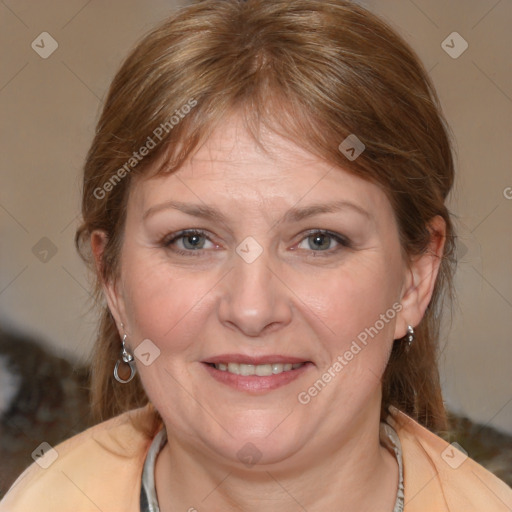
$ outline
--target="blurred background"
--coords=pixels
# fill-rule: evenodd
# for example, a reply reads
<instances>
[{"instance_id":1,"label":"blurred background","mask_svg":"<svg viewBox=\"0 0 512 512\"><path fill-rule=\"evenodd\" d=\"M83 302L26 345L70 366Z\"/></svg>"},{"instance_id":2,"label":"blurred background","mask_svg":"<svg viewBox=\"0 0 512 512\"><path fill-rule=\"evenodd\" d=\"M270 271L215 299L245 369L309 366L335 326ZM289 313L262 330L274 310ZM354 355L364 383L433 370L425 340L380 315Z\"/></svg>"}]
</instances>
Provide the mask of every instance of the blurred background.
<instances>
[{"instance_id":1,"label":"blurred background","mask_svg":"<svg viewBox=\"0 0 512 512\"><path fill-rule=\"evenodd\" d=\"M0 4L1 69L0 74L1 150L0 231L0 498L23 469L33 462L32 454L44 440L52 445L89 426L87 400L87 362L95 336L96 316L91 303L88 275L74 248L73 239L79 213L81 169L109 83L128 50L156 23L187 2L156 0L84 0L50 1L2 0ZM443 329L441 369L445 401L454 418L454 438L470 455L512 485L512 339L512 174L510 156L512 128L512 73L511 46L512 2L508 0L370 0L360 3L381 16L407 40L420 56L436 87L454 138L458 178L450 203L459 233L459 264L456 280L458 296L451 325L447 320Z\"/></svg>"}]
</instances>

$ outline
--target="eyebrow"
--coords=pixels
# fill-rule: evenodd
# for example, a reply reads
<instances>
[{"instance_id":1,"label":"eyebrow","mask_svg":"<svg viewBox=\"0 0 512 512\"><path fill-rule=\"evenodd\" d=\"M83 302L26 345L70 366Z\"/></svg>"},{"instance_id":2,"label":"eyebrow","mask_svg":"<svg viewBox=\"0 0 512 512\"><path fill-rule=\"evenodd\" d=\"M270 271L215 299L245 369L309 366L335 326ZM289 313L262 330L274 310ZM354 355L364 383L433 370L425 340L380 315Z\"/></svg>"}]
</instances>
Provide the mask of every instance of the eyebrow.
<instances>
[{"instance_id":1,"label":"eyebrow","mask_svg":"<svg viewBox=\"0 0 512 512\"><path fill-rule=\"evenodd\" d=\"M298 222L306 218L325 213L335 213L345 209L349 209L356 212L370 220L372 217L369 212L357 204L344 200L337 200L339 201L325 202L312 204L305 207L292 207L285 213L282 222ZM160 211L170 209L175 209L192 216L213 220L224 224L228 224L228 217L218 210L212 207L205 205L188 203L173 200L150 207L143 215L144 220Z\"/></svg>"}]
</instances>

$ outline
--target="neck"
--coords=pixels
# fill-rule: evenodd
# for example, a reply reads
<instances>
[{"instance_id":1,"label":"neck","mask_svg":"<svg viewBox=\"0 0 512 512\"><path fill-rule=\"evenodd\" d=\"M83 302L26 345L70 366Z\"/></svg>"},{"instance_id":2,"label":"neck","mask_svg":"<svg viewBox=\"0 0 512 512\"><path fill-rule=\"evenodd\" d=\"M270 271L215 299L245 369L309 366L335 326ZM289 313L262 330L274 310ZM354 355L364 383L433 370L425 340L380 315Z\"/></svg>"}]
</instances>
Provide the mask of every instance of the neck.
<instances>
[{"instance_id":1,"label":"neck","mask_svg":"<svg viewBox=\"0 0 512 512\"><path fill-rule=\"evenodd\" d=\"M205 452L182 442L168 433L168 441L157 458L155 472L155 483L161 512L188 511L192 512L196 510L260 512L264 511L295 512L302 509L311 512L323 510L389 512L393 510L398 484L398 468L395 458L379 441L379 418L375 415L365 419L364 425L357 423L337 438L323 445L316 441L279 463L244 467L232 461L224 462L205 456Z\"/></svg>"}]
</instances>

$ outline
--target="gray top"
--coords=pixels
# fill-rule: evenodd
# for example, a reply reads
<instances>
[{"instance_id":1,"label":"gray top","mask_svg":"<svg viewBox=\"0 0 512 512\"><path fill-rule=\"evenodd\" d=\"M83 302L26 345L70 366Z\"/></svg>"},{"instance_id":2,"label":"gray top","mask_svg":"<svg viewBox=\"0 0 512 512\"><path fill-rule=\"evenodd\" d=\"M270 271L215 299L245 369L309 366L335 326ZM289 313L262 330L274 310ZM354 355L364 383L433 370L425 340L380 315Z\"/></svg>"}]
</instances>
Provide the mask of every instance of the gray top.
<instances>
[{"instance_id":1,"label":"gray top","mask_svg":"<svg viewBox=\"0 0 512 512\"><path fill-rule=\"evenodd\" d=\"M158 433L153 440L147 454L143 468L140 501L140 512L160 512L155 488L154 475L155 462L158 454L167 441L166 431L164 426ZM381 421L380 428L380 438L384 445L393 452L397 460L399 468L399 481L397 494L395 504L392 512L403 512L404 506L404 492L403 471L402 452L401 445L397 432L388 424Z\"/></svg>"}]
</instances>

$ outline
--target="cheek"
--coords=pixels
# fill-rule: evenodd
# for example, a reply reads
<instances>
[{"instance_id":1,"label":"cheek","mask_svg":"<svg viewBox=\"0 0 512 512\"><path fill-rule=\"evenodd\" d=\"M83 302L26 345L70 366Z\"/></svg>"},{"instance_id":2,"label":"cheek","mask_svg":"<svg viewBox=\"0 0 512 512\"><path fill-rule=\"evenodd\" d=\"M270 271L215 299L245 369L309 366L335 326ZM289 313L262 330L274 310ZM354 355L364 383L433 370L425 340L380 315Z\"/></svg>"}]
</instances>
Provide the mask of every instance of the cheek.
<instances>
[{"instance_id":1,"label":"cheek","mask_svg":"<svg viewBox=\"0 0 512 512\"><path fill-rule=\"evenodd\" d=\"M307 305L316 318L316 322L326 334L324 340L328 340L330 356L334 357L346 350L353 340L359 339L363 344L374 339L391 340L397 311L400 306L397 301L399 296L397 284L397 268L385 263L384 258L368 257L359 261L357 265L351 265L332 273L317 277L313 282L309 279L305 281L304 293L308 297ZM387 343L379 343L377 351L385 353L387 349Z\"/></svg>"},{"instance_id":2,"label":"cheek","mask_svg":"<svg viewBox=\"0 0 512 512\"><path fill-rule=\"evenodd\" d=\"M194 308L200 308L201 301L211 286L208 275L200 272L192 273L188 271L186 275L159 258L154 258L143 251L127 258L124 263L125 276L123 283L126 311L133 331L140 340L148 338L160 346L172 339L172 348L177 351L189 342L190 330L195 325L191 320L195 315Z\"/></svg>"}]
</instances>

